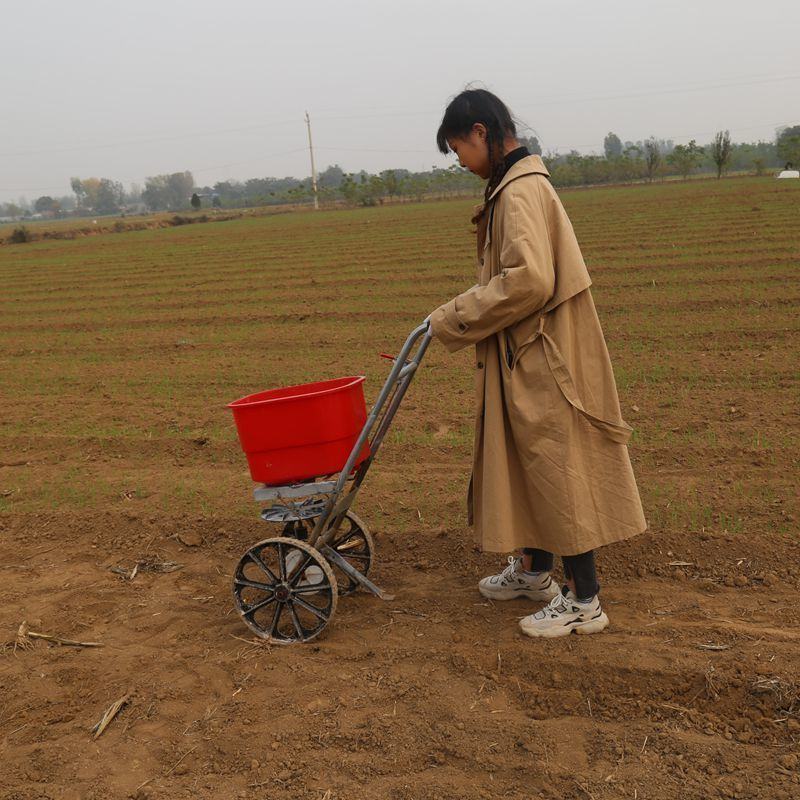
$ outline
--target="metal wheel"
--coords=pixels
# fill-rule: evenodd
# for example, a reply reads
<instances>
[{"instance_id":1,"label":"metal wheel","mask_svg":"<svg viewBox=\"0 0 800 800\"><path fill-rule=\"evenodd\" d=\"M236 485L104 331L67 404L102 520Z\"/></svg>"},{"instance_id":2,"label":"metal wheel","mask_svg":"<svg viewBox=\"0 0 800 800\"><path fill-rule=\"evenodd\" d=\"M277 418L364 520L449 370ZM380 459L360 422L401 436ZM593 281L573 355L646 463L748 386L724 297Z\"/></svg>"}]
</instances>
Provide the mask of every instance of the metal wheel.
<instances>
[{"instance_id":1,"label":"metal wheel","mask_svg":"<svg viewBox=\"0 0 800 800\"><path fill-rule=\"evenodd\" d=\"M233 592L236 607L246 625L259 637L281 644L287 644L310 641L319 635L333 618L337 606L338 590L336 578L326 559L314 548L296 538L275 537L258 543L249 549L241 558L234 571Z\"/></svg>"},{"instance_id":2,"label":"metal wheel","mask_svg":"<svg viewBox=\"0 0 800 800\"><path fill-rule=\"evenodd\" d=\"M364 522L356 515L348 510L334 538L330 543L330 547L335 550L356 569L366 576L371 568L375 553L375 546L374 541ZM339 595L344 596L352 594L358 590L359 584L333 563L332 568L337 579Z\"/></svg>"}]
</instances>

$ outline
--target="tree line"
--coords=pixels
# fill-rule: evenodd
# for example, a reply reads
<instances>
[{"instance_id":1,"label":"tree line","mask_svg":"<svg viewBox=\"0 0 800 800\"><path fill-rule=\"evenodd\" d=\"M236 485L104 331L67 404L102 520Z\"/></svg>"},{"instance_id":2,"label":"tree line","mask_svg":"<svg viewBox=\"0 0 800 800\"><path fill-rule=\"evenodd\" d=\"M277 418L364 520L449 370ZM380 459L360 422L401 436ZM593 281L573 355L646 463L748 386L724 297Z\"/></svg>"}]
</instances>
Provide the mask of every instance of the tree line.
<instances>
[{"instance_id":1,"label":"tree line","mask_svg":"<svg viewBox=\"0 0 800 800\"><path fill-rule=\"evenodd\" d=\"M625 141L611 131L604 139L603 155L583 155L574 150L567 153L544 153L536 137L521 138L521 143L542 157L556 187L649 181L671 176L689 177L694 174L711 173L719 178L729 171L750 171L758 176L787 163L800 164L800 125L781 129L773 142L733 143L727 130L718 132L712 141L701 146L694 140L677 146L670 140L651 138L639 141ZM190 171L147 177L143 187L133 184L127 193L121 183L107 178L71 178L72 194L61 197L41 196L32 203L0 203L0 217L18 218L39 214L50 216L133 213L149 211L176 211L202 207L235 208L261 205L310 203L313 197L311 179L265 177L239 181L220 181L210 186L197 186ZM366 171L346 174L338 164L327 167L317 178L318 197L322 203L343 203L367 206L400 199L421 200L428 197L446 197L480 194L483 184L476 176L454 164L448 168L433 167L427 171L414 172L404 169L389 169L373 174Z\"/></svg>"}]
</instances>

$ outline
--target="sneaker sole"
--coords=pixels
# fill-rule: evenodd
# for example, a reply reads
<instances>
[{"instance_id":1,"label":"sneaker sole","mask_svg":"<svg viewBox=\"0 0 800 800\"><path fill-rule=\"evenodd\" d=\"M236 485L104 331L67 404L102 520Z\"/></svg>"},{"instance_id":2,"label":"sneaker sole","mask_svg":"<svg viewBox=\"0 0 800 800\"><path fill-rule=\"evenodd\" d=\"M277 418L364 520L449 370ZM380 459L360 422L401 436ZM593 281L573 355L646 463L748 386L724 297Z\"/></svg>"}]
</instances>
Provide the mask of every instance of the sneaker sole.
<instances>
[{"instance_id":1,"label":"sneaker sole","mask_svg":"<svg viewBox=\"0 0 800 800\"><path fill-rule=\"evenodd\" d=\"M524 597L536 602L549 602L560 592L553 582L552 587L545 590L528 591L524 590L507 589L494 592L485 589L479 585L479 592L484 598L495 600L509 600Z\"/></svg>"},{"instance_id":2,"label":"sneaker sole","mask_svg":"<svg viewBox=\"0 0 800 800\"><path fill-rule=\"evenodd\" d=\"M557 638L567 636L573 633L580 635L586 635L600 632L608 626L609 621L607 615L603 612L598 618L575 626L569 627L563 626L540 629L533 626L524 626L520 623L519 627L523 633L533 638Z\"/></svg>"}]
</instances>

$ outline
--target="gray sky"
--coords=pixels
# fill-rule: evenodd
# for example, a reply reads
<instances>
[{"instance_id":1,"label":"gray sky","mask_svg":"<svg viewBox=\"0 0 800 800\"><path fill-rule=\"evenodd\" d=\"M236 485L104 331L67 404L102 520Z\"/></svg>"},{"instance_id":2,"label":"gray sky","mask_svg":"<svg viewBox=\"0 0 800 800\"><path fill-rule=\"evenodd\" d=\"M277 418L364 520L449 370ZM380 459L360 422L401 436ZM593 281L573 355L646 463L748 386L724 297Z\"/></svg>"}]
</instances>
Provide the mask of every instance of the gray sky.
<instances>
[{"instance_id":1,"label":"gray sky","mask_svg":"<svg viewBox=\"0 0 800 800\"><path fill-rule=\"evenodd\" d=\"M625 141L648 137L708 140L717 129L729 128L735 142L774 138L775 126L800 123L800 1L774 0L745 4L714 0L674 0L659 7L646 0L509 0L505 2L433 0L328 0L141 0L126 4L97 0L3 2L0 80L0 200L69 194L69 176L113 178L127 185L154 174L190 169L201 186L228 178L309 175L304 110L311 113L318 170L336 162L347 171L403 167L414 170L453 163L435 151L434 134L447 99L473 80L494 91L538 134L545 150L602 151L603 136L611 129Z\"/></svg>"}]
</instances>

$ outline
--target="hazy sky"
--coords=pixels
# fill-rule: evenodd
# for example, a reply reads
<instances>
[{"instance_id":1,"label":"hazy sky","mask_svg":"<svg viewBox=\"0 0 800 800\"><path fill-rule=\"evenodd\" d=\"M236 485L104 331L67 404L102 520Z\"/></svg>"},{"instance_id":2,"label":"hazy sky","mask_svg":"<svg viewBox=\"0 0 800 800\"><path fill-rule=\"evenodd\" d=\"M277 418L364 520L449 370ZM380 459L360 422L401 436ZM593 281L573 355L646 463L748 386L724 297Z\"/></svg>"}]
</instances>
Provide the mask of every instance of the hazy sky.
<instances>
[{"instance_id":1,"label":"hazy sky","mask_svg":"<svg viewBox=\"0 0 800 800\"><path fill-rule=\"evenodd\" d=\"M139 0L127 4L96 0L3 0L0 55L0 200L68 194L70 176L94 176L141 183L147 175L189 169L200 186L222 179L310 174L303 112L311 113L318 170L336 162L347 171L403 167L416 170L453 162L435 152L434 135L447 99L474 80L498 94L539 136L545 150L602 151L603 136L611 129L625 141L657 136L683 142L693 137L706 142L717 129L729 128L735 141L773 139L776 126L800 122L800 1L766 0L741 6L726 0L673 0L658 7L647 0L524 0L520 1L316 0Z\"/></svg>"}]
</instances>

